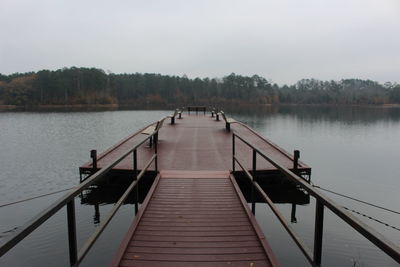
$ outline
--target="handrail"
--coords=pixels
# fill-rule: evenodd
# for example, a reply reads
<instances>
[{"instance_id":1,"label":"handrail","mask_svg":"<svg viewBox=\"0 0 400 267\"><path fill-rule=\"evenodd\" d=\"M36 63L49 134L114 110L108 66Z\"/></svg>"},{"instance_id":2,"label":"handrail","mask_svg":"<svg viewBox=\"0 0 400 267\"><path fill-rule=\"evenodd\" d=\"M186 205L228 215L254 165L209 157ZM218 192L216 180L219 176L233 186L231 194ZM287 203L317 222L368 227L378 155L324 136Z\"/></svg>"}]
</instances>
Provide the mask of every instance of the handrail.
<instances>
[{"instance_id":1,"label":"handrail","mask_svg":"<svg viewBox=\"0 0 400 267\"><path fill-rule=\"evenodd\" d=\"M357 231L391 257L396 261L400 263L400 248L392 242L388 240L382 235L372 228L365 224L357 218L343 209L333 201L325 196L306 182L300 177L285 167L264 154L262 151L251 144L235 132L233 132L232 139L232 158L233 170L235 170L235 162L238 162L241 168L244 169L235 155L235 138L237 138L253 150L253 172L251 175L246 169L245 172L247 177L252 181L252 185L259 191L270 207L274 206L265 193L254 178L255 173L256 159L255 154L258 154L278 169L291 181L298 185L311 195L316 198L316 212L314 244L314 256L311 260L311 256L307 251L309 250L299 242L292 231L284 225L288 225L283 217L276 208L273 208L273 211L297 244L312 265L318 266L321 264L322 242L323 216L323 209L325 205L328 208L339 217Z\"/></svg>"},{"instance_id":2,"label":"handrail","mask_svg":"<svg viewBox=\"0 0 400 267\"><path fill-rule=\"evenodd\" d=\"M286 230L298 246L304 255L311 264L313 264L313 260L312 255L308 248L299 237L288 223L287 223L282 214L276 207L273 203L271 199L266 194L258 183L258 182L254 181L254 176L249 173L243 166L238 159L234 156L234 159L242 169L251 182L260 194L263 199L265 200Z\"/></svg>"},{"instance_id":3,"label":"handrail","mask_svg":"<svg viewBox=\"0 0 400 267\"><path fill-rule=\"evenodd\" d=\"M77 266L81 261L98 237L112 218L118 209L129 194L132 189L135 188L138 182L153 161L155 162L155 169L157 172L157 142L159 129L156 129L155 131L126 152L113 162L98 170L74 189L69 192L47 208L26 223L4 242L0 248L0 257L6 253L12 248L46 221L63 207L67 206L68 227L70 259L70 266ZM111 214L96 231L92 235L81 250L78 258L76 240L75 211L74 202L74 198L84 190L104 176L115 166L119 163L131 153L133 153L134 161L134 170L135 180L125 192L118 202L116 206L112 211ZM136 176L137 172L137 149L148 140L154 137L155 141L155 151L152 157L138 176Z\"/></svg>"},{"instance_id":4,"label":"handrail","mask_svg":"<svg viewBox=\"0 0 400 267\"><path fill-rule=\"evenodd\" d=\"M109 211L109 216L104 220L103 220L101 224L86 242L83 246L78 255L78 264L82 261L84 257L93 245L105 228L114 216L115 214L126 199L134 188L136 187L146 171L154 160L156 159L157 155L153 155L151 159L147 162L145 166L141 171L137 177L136 180L133 181L128 188L120 198L111 211L110 213Z\"/></svg>"}]
</instances>

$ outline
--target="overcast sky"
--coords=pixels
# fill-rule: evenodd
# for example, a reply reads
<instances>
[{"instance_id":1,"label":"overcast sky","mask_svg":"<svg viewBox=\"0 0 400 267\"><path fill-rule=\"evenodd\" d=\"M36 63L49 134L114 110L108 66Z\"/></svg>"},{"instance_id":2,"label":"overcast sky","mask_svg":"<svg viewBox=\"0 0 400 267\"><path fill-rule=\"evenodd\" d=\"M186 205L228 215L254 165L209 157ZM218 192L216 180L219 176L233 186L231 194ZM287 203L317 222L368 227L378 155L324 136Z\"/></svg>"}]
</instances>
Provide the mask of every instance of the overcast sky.
<instances>
[{"instance_id":1,"label":"overcast sky","mask_svg":"<svg viewBox=\"0 0 400 267\"><path fill-rule=\"evenodd\" d=\"M241 0L158 0L135 1L131 0L110 1L92 0L0 0L0 73L6 74L47 69L53 70L65 67L95 67L116 73L148 72L193 77L222 77L232 72L244 75L258 74L279 84L294 83L301 78L315 78L324 80L348 78L372 79L380 82L391 81L400 82L400 0Z\"/></svg>"}]
</instances>

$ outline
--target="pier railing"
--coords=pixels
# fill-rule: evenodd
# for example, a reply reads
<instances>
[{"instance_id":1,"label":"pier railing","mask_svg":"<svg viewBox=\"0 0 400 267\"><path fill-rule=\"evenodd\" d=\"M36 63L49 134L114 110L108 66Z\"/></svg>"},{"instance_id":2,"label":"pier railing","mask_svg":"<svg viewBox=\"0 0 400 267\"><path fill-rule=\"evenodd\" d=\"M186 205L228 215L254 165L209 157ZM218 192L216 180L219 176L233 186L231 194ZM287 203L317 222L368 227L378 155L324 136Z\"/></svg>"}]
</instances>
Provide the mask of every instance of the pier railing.
<instances>
[{"instance_id":1,"label":"pier railing","mask_svg":"<svg viewBox=\"0 0 400 267\"><path fill-rule=\"evenodd\" d=\"M299 248L312 266L320 266L322 257L323 222L324 218L324 207L328 208L336 215L391 257L396 261L400 263L400 248L373 229L365 224L331 200L325 196L295 173L291 171L263 153L263 152L251 144L238 134L233 131L232 138L232 169L235 173L235 163L238 164L252 184L252 211L255 212L254 191L256 190L268 205ZM283 173L289 180L303 189L316 199L316 209L314 235L314 244L313 253L311 253L309 248L305 245L286 220L279 210L273 203L258 183L256 175L257 165L257 155L270 163ZM252 151L252 170L250 173L238 159L235 153L236 138L248 146Z\"/></svg>"},{"instance_id":2,"label":"pier railing","mask_svg":"<svg viewBox=\"0 0 400 267\"><path fill-rule=\"evenodd\" d=\"M113 217L132 191L133 189L137 190L137 186L139 182L152 163L154 162L155 171L158 171L157 162L158 129L157 129L113 162L102 168L94 173L74 189L71 189L65 196L61 198L28 222L7 239L0 248L0 257L7 252L51 217L62 208L66 205L67 211L68 234L70 266L77 266L83 259ZM133 181L129 186L110 212L106 218L89 238L78 252L77 243L77 238L75 212L75 204L74 200L76 196L103 177L114 167L129 155L132 155L133 167ZM137 149L147 141L154 139L154 153L145 165L143 169L138 174L137 161ZM135 207L135 212L137 212L138 204L136 200Z\"/></svg>"}]
</instances>

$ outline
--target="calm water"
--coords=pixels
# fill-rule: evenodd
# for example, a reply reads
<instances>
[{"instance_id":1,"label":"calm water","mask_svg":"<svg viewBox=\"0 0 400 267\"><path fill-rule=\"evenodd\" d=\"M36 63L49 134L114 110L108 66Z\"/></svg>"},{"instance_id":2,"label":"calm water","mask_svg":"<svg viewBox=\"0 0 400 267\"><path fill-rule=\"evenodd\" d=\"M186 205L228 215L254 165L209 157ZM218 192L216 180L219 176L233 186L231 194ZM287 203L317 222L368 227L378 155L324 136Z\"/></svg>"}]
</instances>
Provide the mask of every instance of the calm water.
<instances>
[{"instance_id":1,"label":"calm water","mask_svg":"<svg viewBox=\"0 0 400 267\"><path fill-rule=\"evenodd\" d=\"M312 167L312 181L317 185L399 211L400 167L398 163L400 147L400 109L358 108L281 107L252 110L247 109L228 111L233 117L246 123L288 151L301 150L301 159ZM113 111L108 112L44 113L0 113L0 205L34 196L75 186L79 183L78 166L89 159L89 150L94 149L102 151L129 134L171 112L168 111ZM7 254L0 259L0 266L68 266L68 244L66 230L66 213L63 209ZM365 239L325 210L323 266L399 266L378 250ZM123 206L83 262L82 266L107 266L115 252L134 215L134 207L128 204ZM256 215L273 249L284 266L307 266L306 261L274 216L265 205L257 204ZM0 208L0 241L11 234L14 228L21 225L62 195L62 193L18 204ZM297 223L291 224L311 248L313 239L314 200L309 205L297 206ZM76 202L78 237L80 247L96 226L94 218L94 206L81 205L78 197ZM325 193L340 204L371 216L400 228L400 216ZM400 232L361 216L356 215L361 219L387 237L393 242L400 246ZM290 221L291 204L279 204L280 209ZM100 214L104 216L113 205L105 204L100 206Z\"/></svg>"}]
</instances>

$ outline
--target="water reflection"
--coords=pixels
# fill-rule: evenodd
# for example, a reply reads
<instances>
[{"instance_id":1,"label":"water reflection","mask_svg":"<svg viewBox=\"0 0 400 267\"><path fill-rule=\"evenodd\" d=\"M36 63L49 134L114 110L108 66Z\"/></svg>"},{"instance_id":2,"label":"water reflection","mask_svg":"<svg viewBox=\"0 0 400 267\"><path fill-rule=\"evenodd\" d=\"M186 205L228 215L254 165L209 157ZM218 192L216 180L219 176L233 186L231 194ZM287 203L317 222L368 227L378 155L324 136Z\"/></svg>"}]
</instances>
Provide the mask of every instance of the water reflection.
<instances>
[{"instance_id":1,"label":"water reflection","mask_svg":"<svg viewBox=\"0 0 400 267\"><path fill-rule=\"evenodd\" d=\"M93 206L93 224L98 225L101 221L100 206L118 203L119 199L132 182L132 175L128 172L123 173L112 173L106 177L100 182L79 194L80 204L85 205ZM306 205L310 204L310 196L304 191L287 181L286 183L271 183L267 178L263 180L259 180L259 184L275 204L291 204L292 206L290 217L292 223L297 223L296 212L296 205ZM139 184L137 193L134 189L123 204L139 205L143 202L155 179L155 173L149 171L142 179ZM243 173L238 173L234 176L247 202L250 203L264 203L264 200L257 194L252 194L252 190L250 182L245 177ZM277 179L284 180L284 176L279 178L273 177Z\"/></svg>"},{"instance_id":2,"label":"water reflection","mask_svg":"<svg viewBox=\"0 0 400 267\"><path fill-rule=\"evenodd\" d=\"M307 106L285 105L267 105L265 106L226 106L222 108L228 113L236 118L237 116L244 119L248 124L248 119L253 120L258 119L256 125L262 125L263 122L266 123L266 118L280 116L294 118L308 123L333 122L340 122L347 125L362 124L370 124L384 121L387 122L400 122L400 108L394 107L380 107L346 106Z\"/></svg>"},{"instance_id":3,"label":"water reflection","mask_svg":"<svg viewBox=\"0 0 400 267\"><path fill-rule=\"evenodd\" d=\"M290 217L290 221L293 223L297 223L296 210L298 205L304 206L310 204L310 197L308 193L302 190L297 186L291 183L283 176L278 177L275 175L271 177L261 177L265 179L258 179L258 183L274 204L291 204ZM235 173L236 182L237 182L246 200L252 207L252 211L255 215L256 203L265 203L262 197L257 193L253 191L250 181L241 173ZM275 179L280 181L280 183L271 182L271 178Z\"/></svg>"},{"instance_id":4,"label":"water reflection","mask_svg":"<svg viewBox=\"0 0 400 267\"><path fill-rule=\"evenodd\" d=\"M120 198L127 189L132 181L133 175L129 172L111 172L108 176L104 177L101 181L92 186L88 189L83 191L79 196L81 205L89 205L94 207L93 221L94 225L99 225L101 221L101 216L99 206L113 204L117 203ZM138 190L133 190L123 204L131 204L135 205L135 213L137 213L139 205L143 202L155 179L155 173L150 171L144 175L137 186Z\"/></svg>"}]
</instances>

